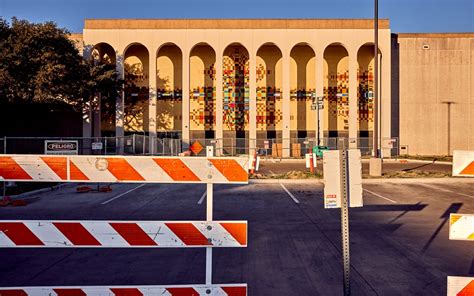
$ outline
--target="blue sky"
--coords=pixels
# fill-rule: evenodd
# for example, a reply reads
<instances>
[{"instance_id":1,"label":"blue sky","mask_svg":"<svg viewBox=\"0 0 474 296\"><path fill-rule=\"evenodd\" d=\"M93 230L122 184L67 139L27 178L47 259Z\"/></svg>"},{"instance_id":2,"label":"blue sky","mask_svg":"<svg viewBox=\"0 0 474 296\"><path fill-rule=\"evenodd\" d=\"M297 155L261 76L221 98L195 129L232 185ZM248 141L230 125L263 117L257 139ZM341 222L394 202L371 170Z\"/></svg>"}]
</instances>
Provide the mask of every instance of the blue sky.
<instances>
[{"instance_id":1,"label":"blue sky","mask_svg":"<svg viewBox=\"0 0 474 296\"><path fill-rule=\"evenodd\" d=\"M13 16L34 22L53 21L73 32L82 32L84 18L373 18L373 0L223 0L131 0L127 1L119 0L81 0L0 0L0 16L8 20ZM474 32L474 0L379 0L379 14L381 18L390 18L392 32Z\"/></svg>"}]
</instances>

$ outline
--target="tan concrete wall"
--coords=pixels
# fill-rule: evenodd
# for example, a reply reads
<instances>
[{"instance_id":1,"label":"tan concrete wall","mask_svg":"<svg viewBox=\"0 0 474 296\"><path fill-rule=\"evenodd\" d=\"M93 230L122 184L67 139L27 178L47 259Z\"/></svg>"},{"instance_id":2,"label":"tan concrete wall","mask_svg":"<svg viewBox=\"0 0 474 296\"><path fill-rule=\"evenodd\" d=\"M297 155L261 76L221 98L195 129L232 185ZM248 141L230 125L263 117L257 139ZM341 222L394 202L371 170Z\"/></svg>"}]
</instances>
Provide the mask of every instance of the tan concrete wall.
<instances>
[{"instance_id":1,"label":"tan concrete wall","mask_svg":"<svg viewBox=\"0 0 474 296\"><path fill-rule=\"evenodd\" d=\"M400 34L398 38L399 52L394 51L393 54L399 54L399 64L398 68L399 80L399 112L400 145L408 145L408 153L414 155L442 155L451 154L454 149L474 150L474 144L474 87L474 34ZM448 132L448 102L451 102L450 131ZM392 66L393 70L397 71L396 67ZM428 50L422 47L429 46Z\"/></svg>"},{"instance_id":2,"label":"tan concrete wall","mask_svg":"<svg viewBox=\"0 0 474 296\"><path fill-rule=\"evenodd\" d=\"M223 88L226 75L218 75L228 70L223 66L229 57L224 51L232 44L241 44L243 50L248 51L248 75L249 109L244 128L251 138L256 138L256 95L257 84L256 70L263 61L256 51L266 44L274 44L282 56L276 67L275 87L281 88L281 104L282 122L274 127L276 131L282 130L282 138L290 139L290 130L301 129L315 131L315 113L308 108L309 102L300 105L290 100L292 90L305 86L299 85L297 75L303 73L303 67L295 67L298 57L291 54L293 48L302 44L308 45L314 52L314 58L310 59L306 65L307 89L315 89L318 96L322 95L330 77L329 72L324 70L326 62L325 55L330 59L336 53L329 53L332 49L326 50L330 45L339 44L348 54L338 62L335 73L342 71L350 76L345 78L344 92L350 95L343 100L349 100L349 114L345 113L332 128L341 132L341 136L357 137L358 127L357 77L358 67L358 52L361 47L373 41L372 21L368 20L266 20L253 21L231 20L226 21L214 20L149 20L87 20L83 35L85 44L92 46L102 42L111 45L116 52L118 69L122 72L120 62L127 47L135 43L143 44L150 54L149 72L156 71L156 53L163 45L172 43L179 47L183 56L182 85L183 94L182 113L182 129L183 138L189 137L189 131L198 127L189 122L190 107L194 106L187 94L195 87L194 77L194 60L189 59L191 49L199 44L208 43L216 57L215 67L216 73L215 90L215 121L216 138L222 138L222 131L231 131L223 119ZM383 137L390 137L391 129L390 78L391 36L388 22L383 20L379 36L383 65L381 71L382 78L381 99L383 103L381 112L383 121L381 127ZM152 72L149 79L150 96L149 103L151 119L159 117L159 108L151 108L157 105L153 90L158 84ZM328 118L329 108L327 107L319 113L322 120L321 131L329 130ZM299 109L305 109L306 117L305 121ZM150 133L155 129L161 130L158 126L150 127ZM117 122L121 120L118 113ZM153 109L157 111L154 117Z\"/></svg>"}]
</instances>

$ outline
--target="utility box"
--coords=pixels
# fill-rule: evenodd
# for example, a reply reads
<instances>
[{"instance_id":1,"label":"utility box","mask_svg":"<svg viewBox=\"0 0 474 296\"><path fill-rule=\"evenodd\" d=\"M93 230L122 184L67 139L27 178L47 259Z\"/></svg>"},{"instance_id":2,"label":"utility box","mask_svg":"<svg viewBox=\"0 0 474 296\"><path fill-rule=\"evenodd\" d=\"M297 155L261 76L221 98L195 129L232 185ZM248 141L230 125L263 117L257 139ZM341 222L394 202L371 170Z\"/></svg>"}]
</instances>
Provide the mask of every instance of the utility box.
<instances>
[{"instance_id":1,"label":"utility box","mask_svg":"<svg viewBox=\"0 0 474 296\"><path fill-rule=\"evenodd\" d=\"M346 161L342 157L342 151L336 150L324 151L323 156L324 184L324 204L325 208L341 208L342 191L343 187L341 174L347 173L349 200L349 207L363 207L362 190L362 177L361 154L360 149L352 149L347 150L348 156L348 167L347 172L342 172L342 161Z\"/></svg>"}]
</instances>

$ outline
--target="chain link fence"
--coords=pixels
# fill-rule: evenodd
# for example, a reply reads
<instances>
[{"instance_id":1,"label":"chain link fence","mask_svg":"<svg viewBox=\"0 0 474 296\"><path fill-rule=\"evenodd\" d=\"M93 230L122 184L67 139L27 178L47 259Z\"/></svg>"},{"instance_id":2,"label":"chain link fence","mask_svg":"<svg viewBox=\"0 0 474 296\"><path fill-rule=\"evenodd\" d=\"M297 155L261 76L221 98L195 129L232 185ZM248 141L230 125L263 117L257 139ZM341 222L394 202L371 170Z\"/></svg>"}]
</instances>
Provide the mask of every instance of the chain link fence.
<instances>
[{"instance_id":1,"label":"chain link fence","mask_svg":"<svg viewBox=\"0 0 474 296\"><path fill-rule=\"evenodd\" d=\"M318 146L318 138L296 138L286 139L278 138L268 139L264 138L252 139L241 138L209 139L195 138L188 141L178 138L167 138L153 137L143 134L134 134L123 137L25 137L6 137L0 138L0 154L45 154L46 142L73 142L77 144L77 154L82 155L146 155L169 156L178 156L182 153L188 151L186 155L206 156L206 146L212 146L216 156L234 156L245 155L257 151L260 156L267 158L281 158L285 157L298 158L303 158L305 154L311 152L314 146ZM372 155L373 145L373 138L331 138L325 137L320 139L320 146L325 146L330 150L334 150L346 148L358 148L364 156ZM383 157L397 157L400 151L398 138L382 138L380 142Z\"/></svg>"}]
</instances>

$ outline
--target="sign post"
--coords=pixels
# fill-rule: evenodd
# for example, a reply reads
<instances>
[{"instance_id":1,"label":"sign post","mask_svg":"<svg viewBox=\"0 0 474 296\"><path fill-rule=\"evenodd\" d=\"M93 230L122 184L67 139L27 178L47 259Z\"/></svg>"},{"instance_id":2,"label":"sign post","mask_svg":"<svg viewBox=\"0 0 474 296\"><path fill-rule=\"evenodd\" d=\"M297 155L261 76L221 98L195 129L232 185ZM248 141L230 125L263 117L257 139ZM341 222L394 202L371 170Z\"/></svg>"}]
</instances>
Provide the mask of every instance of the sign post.
<instances>
[{"instance_id":1,"label":"sign post","mask_svg":"<svg viewBox=\"0 0 474 296\"><path fill-rule=\"evenodd\" d=\"M324 175L324 202L325 208L341 208L341 226L342 246L343 268L343 287L344 295L351 295L350 278L350 251L349 228L349 207L361 207L363 204L362 195L361 162L361 157L360 150L356 149L346 149L345 142L341 150L337 150L325 151L323 155Z\"/></svg>"},{"instance_id":2,"label":"sign post","mask_svg":"<svg viewBox=\"0 0 474 296\"><path fill-rule=\"evenodd\" d=\"M349 164L349 160L348 151L345 149L340 152L341 188L342 201L341 210L341 222L342 242L343 264L343 277L344 295L351 295L350 280L350 252L349 229Z\"/></svg>"}]
</instances>

